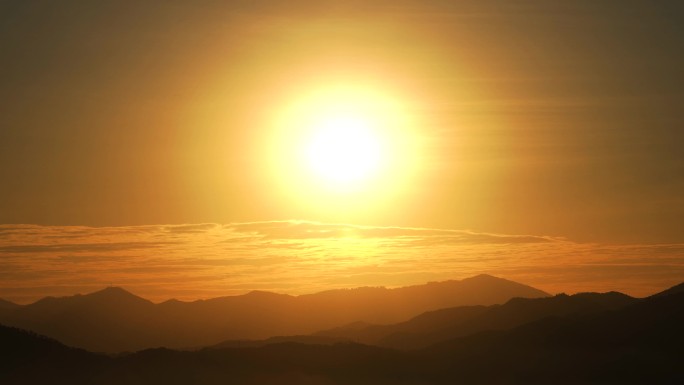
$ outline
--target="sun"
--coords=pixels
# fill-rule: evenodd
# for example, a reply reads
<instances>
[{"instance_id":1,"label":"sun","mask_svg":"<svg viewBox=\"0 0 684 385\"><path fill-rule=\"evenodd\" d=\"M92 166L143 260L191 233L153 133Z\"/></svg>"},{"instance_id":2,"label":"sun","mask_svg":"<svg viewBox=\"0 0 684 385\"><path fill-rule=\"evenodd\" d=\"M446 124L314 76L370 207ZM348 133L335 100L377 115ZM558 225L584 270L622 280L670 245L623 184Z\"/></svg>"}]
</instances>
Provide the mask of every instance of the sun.
<instances>
[{"instance_id":1,"label":"sun","mask_svg":"<svg viewBox=\"0 0 684 385\"><path fill-rule=\"evenodd\" d=\"M323 181L334 185L338 188L348 188L355 184L362 183L375 176L383 162L384 152L384 143L371 119L358 114L350 113L338 113L327 116L322 116L318 122L314 124L314 129L304 148L307 163L310 171Z\"/></svg>"},{"instance_id":2,"label":"sun","mask_svg":"<svg viewBox=\"0 0 684 385\"><path fill-rule=\"evenodd\" d=\"M279 144L297 161L288 165L299 175L295 179L309 191L328 194L347 194L376 191L381 184L387 185L395 172L405 167L409 151L406 152L407 132L402 110L397 101L379 89L352 85L338 85L317 89L303 96L291 107L284 121L288 138ZM286 162L277 167L288 167Z\"/></svg>"},{"instance_id":3,"label":"sun","mask_svg":"<svg viewBox=\"0 0 684 385\"><path fill-rule=\"evenodd\" d=\"M270 134L266 151L273 183L273 193L283 194L286 202L314 212L339 213L359 213L377 211L379 207L389 205L399 196L408 192L412 187L411 180L417 173L420 157L421 138L416 129L417 125L410 115L411 106L399 97L400 93L378 85L366 84L338 83L320 85L284 98L285 102L280 110L273 114L273 129Z\"/></svg>"}]
</instances>

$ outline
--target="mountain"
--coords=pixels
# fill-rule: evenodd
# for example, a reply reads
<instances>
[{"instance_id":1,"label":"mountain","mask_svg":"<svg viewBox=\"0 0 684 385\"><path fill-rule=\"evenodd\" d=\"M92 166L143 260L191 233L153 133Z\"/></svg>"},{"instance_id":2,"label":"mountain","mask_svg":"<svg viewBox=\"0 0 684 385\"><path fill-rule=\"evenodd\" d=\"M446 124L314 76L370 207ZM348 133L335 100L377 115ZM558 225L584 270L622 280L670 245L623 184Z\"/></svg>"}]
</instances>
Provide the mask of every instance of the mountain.
<instances>
[{"instance_id":1,"label":"mountain","mask_svg":"<svg viewBox=\"0 0 684 385\"><path fill-rule=\"evenodd\" d=\"M0 319L2 318L4 314L8 314L20 305L14 303L3 299L0 299Z\"/></svg>"},{"instance_id":2,"label":"mountain","mask_svg":"<svg viewBox=\"0 0 684 385\"><path fill-rule=\"evenodd\" d=\"M520 325L548 317L596 313L602 311L618 309L633 303L639 300L620 293L611 292L607 293L581 293L570 296L562 294L553 297L539 298L514 298L502 305L480 306L466 306L442 309L426 312L401 323L385 325L376 325L358 322L315 333L310 336L301 336L281 337L258 341L228 341L215 347L242 346L262 346L267 344L286 341L291 342L317 343L328 344L346 341L399 349L415 349L425 347L439 342L488 330L502 330L511 329Z\"/></svg>"},{"instance_id":3,"label":"mountain","mask_svg":"<svg viewBox=\"0 0 684 385\"><path fill-rule=\"evenodd\" d=\"M350 339L331 337L312 335L296 335L294 336L276 336L261 340L231 340L222 342L218 344L206 347L206 349L240 348L251 347L259 347L276 344L291 343L314 345L331 345L343 343L354 343Z\"/></svg>"},{"instance_id":4,"label":"mountain","mask_svg":"<svg viewBox=\"0 0 684 385\"><path fill-rule=\"evenodd\" d=\"M479 275L474 277L458 281L431 282L427 284L393 289L379 288L361 288L349 290L335 290L298 297L304 312L309 314L313 310L323 311L323 314L334 315L325 319L330 328L348 323L361 321L371 323L393 323L405 320L426 311L457 306L499 304L516 297L536 298L549 296L549 294L526 285L488 275Z\"/></svg>"},{"instance_id":5,"label":"mountain","mask_svg":"<svg viewBox=\"0 0 684 385\"><path fill-rule=\"evenodd\" d=\"M577 384L594 383L637 384L652 383L667 384L684 383L684 372L680 369L684 358L684 328L684 292L668 295L650 297L619 309L564 317L552 317L525 324L512 330L480 333L452 340L427 348L419 353L421 358L430 368L432 378L451 378L455 376L467 383L515 383L522 382L531 384L558 383ZM492 367L497 368L496 372L489 371Z\"/></svg>"},{"instance_id":6,"label":"mountain","mask_svg":"<svg viewBox=\"0 0 684 385\"><path fill-rule=\"evenodd\" d=\"M532 299L522 298L515 298L502 305L494 305L481 312L471 312L469 318L456 313L456 319L452 318L457 309L448 309L427 314L403 325L375 343L380 346L402 349L413 349L425 347L445 340L469 335L488 330L507 330L531 322L550 317L576 316L618 309L635 302L639 300L620 293L612 292L608 293L583 293L570 296L563 294L552 297ZM447 312L452 310L451 315Z\"/></svg>"},{"instance_id":7,"label":"mountain","mask_svg":"<svg viewBox=\"0 0 684 385\"><path fill-rule=\"evenodd\" d=\"M675 384L684 383L684 373L681 369L684 341L684 292L631 301L609 293L605 295L556 296L552 298L558 306L575 306L573 300L585 304L588 299L612 308L542 318L511 329L480 332L409 352L350 343L319 345L295 343L279 343L256 347L205 349L197 351L180 351L158 348L113 357L98 355L67 347L55 341L11 328L0 327L0 364L0 382L15 384L49 383L54 384L128 384L165 385L186 384L209 385L231 383L262 385L279 384L392 384L403 385L436 384Z\"/></svg>"},{"instance_id":8,"label":"mountain","mask_svg":"<svg viewBox=\"0 0 684 385\"><path fill-rule=\"evenodd\" d=\"M427 284L393 289L368 287L343 290L333 290L309 295L293 296L260 291L255 291L242 295L187 302L172 300L155 305L120 288L109 288L90 294L59 298L48 297L29 305L19 306L7 312L0 312L0 323L29 330L55 338L69 345L94 351L111 352L133 351L154 347L182 348L211 345L228 340L262 339L282 335L304 335L343 324L359 321L370 323L396 323L426 311L449 307L468 305L489 305L504 302L514 297L546 297L547 293L522 284L486 275L482 275L459 281L432 282Z\"/></svg>"},{"instance_id":9,"label":"mountain","mask_svg":"<svg viewBox=\"0 0 684 385\"><path fill-rule=\"evenodd\" d=\"M55 340L23 330L0 325L0 379L0 383L17 385L45 383L56 384L88 384L107 362L107 358L83 350L68 347Z\"/></svg>"},{"instance_id":10,"label":"mountain","mask_svg":"<svg viewBox=\"0 0 684 385\"><path fill-rule=\"evenodd\" d=\"M454 325L459 325L489 310L488 306L463 306L453 308L441 309L423 313L406 321L400 323L387 325L357 324L357 323L318 332L314 335L332 338L345 338L351 341L365 344L376 345L380 345L381 341L396 334L411 333L424 333L435 330L439 330L450 327Z\"/></svg>"},{"instance_id":11,"label":"mountain","mask_svg":"<svg viewBox=\"0 0 684 385\"><path fill-rule=\"evenodd\" d=\"M665 296L675 294L684 293L684 283L683 283L676 285L661 292L655 294L651 296L652 298Z\"/></svg>"},{"instance_id":12,"label":"mountain","mask_svg":"<svg viewBox=\"0 0 684 385\"><path fill-rule=\"evenodd\" d=\"M18 305L14 303L0 298L0 310L9 309L13 309L20 305Z\"/></svg>"},{"instance_id":13,"label":"mountain","mask_svg":"<svg viewBox=\"0 0 684 385\"><path fill-rule=\"evenodd\" d=\"M58 339L69 345L96 351L110 351L109 346L123 346L122 342L135 338L149 339L142 333L145 329L154 336L154 330L148 321L155 305L120 288L111 287L91 294L59 298L47 297L29 305L17 307L10 312L2 315L0 323L26 329Z\"/></svg>"}]
</instances>

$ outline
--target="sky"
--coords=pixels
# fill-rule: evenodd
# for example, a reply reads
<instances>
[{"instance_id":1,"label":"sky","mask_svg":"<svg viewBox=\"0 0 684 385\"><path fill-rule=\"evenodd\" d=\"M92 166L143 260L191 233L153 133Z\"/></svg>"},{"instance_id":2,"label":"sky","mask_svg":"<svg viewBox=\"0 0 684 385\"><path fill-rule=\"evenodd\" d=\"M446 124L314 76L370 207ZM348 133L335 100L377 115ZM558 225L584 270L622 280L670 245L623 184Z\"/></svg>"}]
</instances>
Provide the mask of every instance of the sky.
<instances>
[{"instance_id":1,"label":"sky","mask_svg":"<svg viewBox=\"0 0 684 385\"><path fill-rule=\"evenodd\" d=\"M123 285L156 300L172 297L189 299L240 293L255 289L301 294L335 287L408 285L487 272L551 291L621 290L634 295L646 295L684 280L684 11L679 1L271 1L0 1L0 297L20 302L96 289L109 284ZM299 159L310 129L340 107L377 129L379 145L387 147L374 172L343 188L308 169Z\"/></svg>"}]
</instances>

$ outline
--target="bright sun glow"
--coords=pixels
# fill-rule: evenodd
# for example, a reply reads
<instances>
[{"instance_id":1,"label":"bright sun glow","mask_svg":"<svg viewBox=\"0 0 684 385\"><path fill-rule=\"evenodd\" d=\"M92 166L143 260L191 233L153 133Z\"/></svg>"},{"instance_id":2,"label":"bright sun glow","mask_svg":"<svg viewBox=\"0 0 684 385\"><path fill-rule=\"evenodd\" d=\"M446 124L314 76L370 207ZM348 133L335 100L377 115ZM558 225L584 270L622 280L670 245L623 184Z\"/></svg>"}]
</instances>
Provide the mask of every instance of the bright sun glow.
<instances>
[{"instance_id":1,"label":"bright sun glow","mask_svg":"<svg viewBox=\"0 0 684 385\"><path fill-rule=\"evenodd\" d=\"M329 182L343 186L355 183L361 183L368 178L373 177L380 167L383 155L383 144L370 120L362 116L350 115L333 115L322 117L321 121L316 124L315 130L306 149L306 154L309 166L317 176Z\"/></svg>"},{"instance_id":2,"label":"bright sun glow","mask_svg":"<svg viewBox=\"0 0 684 385\"><path fill-rule=\"evenodd\" d=\"M280 191L288 195L291 202L329 212L365 212L390 203L394 197L407 192L419 158L417 149L420 141L409 113L410 108L397 97L398 93L367 85L342 84L311 88L308 92L289 98L280 111L274 115L274 129L268 152L273 176L280 181Z\"/></svg>"}]
</instances>

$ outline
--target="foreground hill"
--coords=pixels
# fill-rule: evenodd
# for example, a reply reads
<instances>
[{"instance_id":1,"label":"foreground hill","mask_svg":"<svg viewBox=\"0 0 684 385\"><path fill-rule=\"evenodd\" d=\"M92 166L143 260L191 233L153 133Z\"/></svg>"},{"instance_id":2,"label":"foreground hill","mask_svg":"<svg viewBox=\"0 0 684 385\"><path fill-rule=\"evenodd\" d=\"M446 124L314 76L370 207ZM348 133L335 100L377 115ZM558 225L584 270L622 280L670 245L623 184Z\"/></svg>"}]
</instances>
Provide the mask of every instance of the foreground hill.
<instances>
[{"instance_id":1,"label":"foreground hill","mask_svg":"<svg viewBox=\"0 0 684 385\"><path fill-rule=\"evenodd\" d=\"M552 317L529 323L508 331L481 333L445 342L421 351L421 357L430 362L428 371L436 378L459 378L468 383L483 383L483 374L490 368L496 368L496 372L488 372L489 382L586 384L590 383L677 384L684 383L684 373L681 369L684 361L684 292L669 295L654 296L617 310L567 317Z\"/></svg>"},{"instance_id":2,"label":"foreground hill","mask_svg":"<svg viewBox=\"0 0 684 385\"><path fill-rule=\"evenodd\" d=\"M112 358L72 349L51 340L11 328L0 327L0 356L11 358L0 362L0 382L16 384L46 383L57 384L188 384L209 385L230 383L249 384L455 384L684 384L684 374L682 370L684 338L684 293L678 292L638 300L613 310L600 310L571 315L547 317L507 330L481 332L443 342L425 349L408 352L356 344L314 345L291 343L274 344L256 348L206 349L194 352L152 349Z\"/></svg>"},{"instance_id":3,"label":"foreground hill","mask_svg":"<svg viewBox=\"0 0 684 385\"><path fill-rule=\"evenodd\" d=\"M27 331L0 325L0 383L17 385L24 384L55 384L86 383L88 379L93 378L98 371L112 362L109 358L91 353L84 350L68 347L55 340Z\"/></svg>"},{"instance_id":4,"label":"foreground hill","mask_svg":"<svg viewBox=\"0 0 684 385\"><path fill-rule=\"evenodd\" d=\"M172 300L157 305L119 288L108 288L95 293L59 298L48 297L29 305L19 306L0 312L0 323L34 331L57 339L69 345L95 351L111 352L132 351L161 346L179 348L211 345L223 340L262 339L278 335L308 334L340 325L357 321L372 323L395 323L427 311L456 306L471 305L488 305L502 303L514 297L546 297L547 293L522 284L486 275L482 275L459 281L436 282L394 289L368 287L348 290L333 290L310 295L294 296L256 291L243 295L188 302Z\"/></svg>"}]
</instances>

